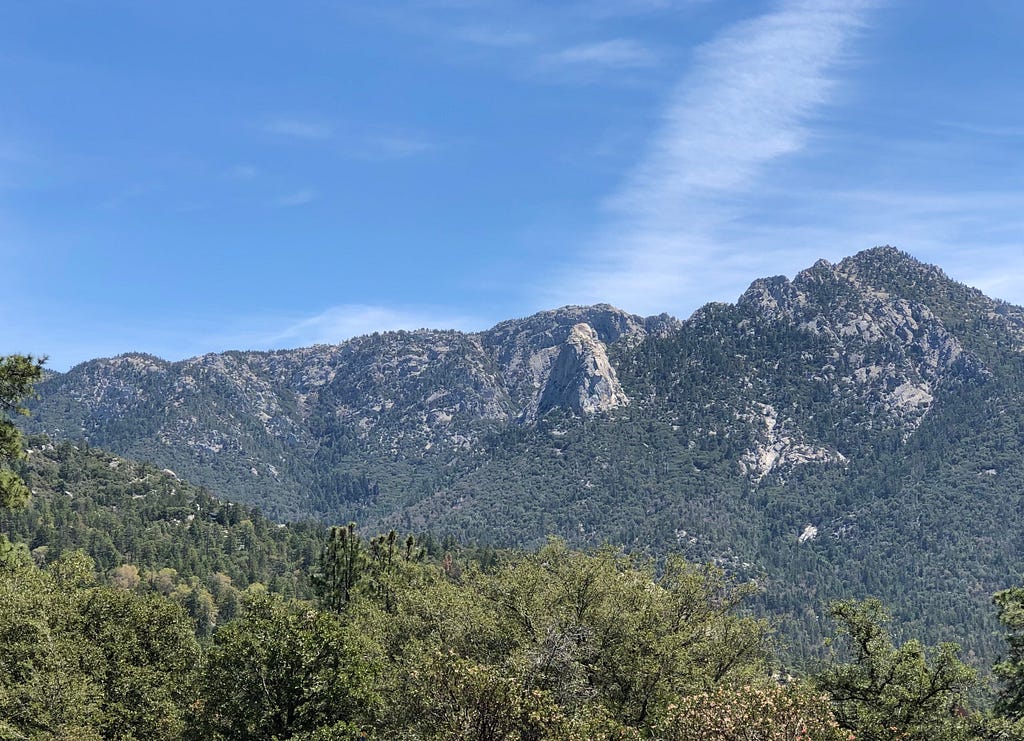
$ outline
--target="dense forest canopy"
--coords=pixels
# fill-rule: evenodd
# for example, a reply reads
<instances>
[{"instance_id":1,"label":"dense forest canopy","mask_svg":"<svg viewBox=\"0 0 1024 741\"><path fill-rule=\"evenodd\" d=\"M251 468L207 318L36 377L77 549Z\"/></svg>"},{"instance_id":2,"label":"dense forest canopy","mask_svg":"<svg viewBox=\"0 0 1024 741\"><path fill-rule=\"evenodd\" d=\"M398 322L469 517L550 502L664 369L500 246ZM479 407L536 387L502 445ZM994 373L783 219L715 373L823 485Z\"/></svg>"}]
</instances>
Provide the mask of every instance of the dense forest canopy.
<instances>
[{"instance_id":1,"label":"dense forest canopy","mask_svg":"<svg viewBox=\"0 0 1024 741\"><path fill-rule=\"evenodd\" d=\"M317 596L311 601L284 596L256 583L240 591L233 614L225 615L212 604L195 616L187 594L165 593L146 570L97 572L92 559L72 550L41 569L23 549L6 559L0 572L0 726L4 738L327 739L372 738L447 739L951 739L1020 737L1015 663L1000 665L1005 687L997 714L977 699L975 673L958 659L956 647L893 642L879 602L836 604L837 653L813 672L797 677L787 673L773 652L771 627L743 607L751 586L732 582L718 569L673 559L661 570L608 549L586 554L555 540L535 553L501 556L487 564L455 551L432 560L414 539L386 535L366 540L352 526L333 529L310 575Z\"/></svg>"}]
</instances>

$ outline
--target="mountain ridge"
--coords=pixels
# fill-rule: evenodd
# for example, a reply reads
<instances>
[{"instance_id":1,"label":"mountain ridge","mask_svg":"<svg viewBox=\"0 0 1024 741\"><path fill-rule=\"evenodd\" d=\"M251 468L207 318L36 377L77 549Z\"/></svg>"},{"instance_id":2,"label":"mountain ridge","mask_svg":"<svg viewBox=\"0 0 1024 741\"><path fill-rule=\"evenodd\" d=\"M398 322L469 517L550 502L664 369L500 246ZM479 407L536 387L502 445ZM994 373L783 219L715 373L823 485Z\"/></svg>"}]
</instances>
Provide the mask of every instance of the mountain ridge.
<instances>
[{"instance_id":1,"label":"mountain ridge","mask_svg":"<svg viewBox=\"0 0 1024 741\"><path fill-rule=\"evenodd\" d=\"M342 343L283 351L220 353L172 363L139 354L89 362L42 382L27 429L88 443L168 468L231 499L258 505L279 519L357 520L368 529L432 530L494 545L534 545L556 533L579 545L609 542L650 555L679 549L694 560L714 560L739 577L767 583L764 610L789 616L796 632L817 630L801 605L860 592L906 603L901 616L942 637L972 641L984 652L988 594L1016 582L1024 571L1024 515L1024 309L991 299L897 249L870 249L834 264L822 260L792 277L757 278L735 303L708 303L683 322L666 315L644 318L604 305L558 309L504 322L477 334L442 330L378 333ZM936 614L952 610L973 626L975 636L944 626Z\"/></svg>"}]
</instances>

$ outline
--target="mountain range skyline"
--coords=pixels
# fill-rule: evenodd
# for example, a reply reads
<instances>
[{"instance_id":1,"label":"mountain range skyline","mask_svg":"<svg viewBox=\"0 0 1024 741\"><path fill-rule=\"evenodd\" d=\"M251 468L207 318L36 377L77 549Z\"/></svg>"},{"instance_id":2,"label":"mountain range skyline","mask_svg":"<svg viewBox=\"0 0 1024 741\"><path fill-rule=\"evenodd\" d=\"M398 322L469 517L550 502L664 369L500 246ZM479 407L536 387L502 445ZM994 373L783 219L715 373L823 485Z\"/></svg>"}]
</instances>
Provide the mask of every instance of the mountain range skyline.
<instances>
[{"instance_id":1,"label":"mountain range skyline","mask_svg":"<svg viewBox=\"0 0 1024 741\"><path fill-rule=\"evenodd\" d=\"M128 349L114 355L86 359L62 371L48 366L45 370L50 374L62 374L78 366L100 360L109 360L128 357L142 357L169 364L179 364L197 360L205 356L215 356L230 353L265 353L294 351L326 347L340 347L351 342L382 334L403 333L438 333L453 332L471 335L482 335L499 330L503 326L534 320L540 317L594 311L606 311L623 316L631 316L636 319L675 328L684 324L709 306L716 303L733 303L709 301L696 309L690 316L680 317L664 312L643 317L606 302L583 305L573 304L539 310L528 315L501 319L492 325L476 330L465 330L452 326L425 326L375 330L342 338L335 342L317 342L310 345L281 347L269 349L234 347L213 349L199 355L181 358L165 358L150 352ZM848 258L853 259L863 255L887 252L903 256L912 262L927 265L912 255L889 245L863 250ZM788 281L792 279L784 275L756 277L736 299L740 301L754 288L765 281L779 279ZM948 275L939 266L929 265L932 269L937 269L943 277L969 288L973 287ZM1021 306L997 297L989 297L997 302L1016 307ZM821 257L815 264L833 265L827 260ZM810 269L805 268L797 273L796 277Z\"/></svg>"},{"instance_id":2,"label":"mountain range skyline","mask_svg":"<svg viewBox=\"0 0 1024 741\"><path fill-rule=\"evenodd\" d=\"M58 0L5 7L0 33L4 115L0 120L0 258L12 280L0 298L0 353L47 354L54 370L132 349L176 360L226 348L267 349L336 341L374 331L432 326L474 331L554 306L610 303L632 313L688 316L706 301L732 301L756 275L793 274L819 257L834 261L872 245L894 244L990 295L1024 304L1023 203L1018 174L1024 139L1024 96L1014 76L1024 10L1012 3L761 0L733 3L668 0L460 3L291 2L287 14L263 7L116 4L97 9Z\"/></svg>"}]
</instances>

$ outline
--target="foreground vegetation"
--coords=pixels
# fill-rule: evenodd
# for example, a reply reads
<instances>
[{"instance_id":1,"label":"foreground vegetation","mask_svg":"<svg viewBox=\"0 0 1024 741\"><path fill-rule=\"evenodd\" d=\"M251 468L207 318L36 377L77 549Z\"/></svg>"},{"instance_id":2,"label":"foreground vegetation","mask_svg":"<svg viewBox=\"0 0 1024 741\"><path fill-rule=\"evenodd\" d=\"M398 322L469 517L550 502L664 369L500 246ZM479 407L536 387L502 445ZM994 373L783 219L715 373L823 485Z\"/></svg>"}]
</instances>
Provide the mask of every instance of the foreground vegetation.
<instances>
[{"instance_id":1,"label":"foreground vegetation","mask_svg":"<svg viewBox=\"0 0 1024 741\"><path fill-rule=\"evenodd\" d=\"M0 739L317 739L382 738L427 739L1024 739L1024 589L1001 593L996 599L1010 633L1010 657L995 668L1004 687L994 708L979 702L974 672L958 659L956 646L926 647L913 640L896 645L886 630L886 614L878 602L841 602L832 607L837 639L831 659L804 677L789 677L773 658L771 628L742 609L751 586L731 584L719 570L671 558L660 571L610 550L582 554L555 540L535 553L499 559L490 569L451 553L435 563L413 540L387 535L365 542L352 527L333 529L314 573L315 601L284 597L256 583L241 591L234 615L205 632L176 595L162 593L143 570L137 580L124 580L122 571L99 574L92 559L73 550L41 569L24 548L6 545L0 572Z\"/></svg>"},{"instance_id":2,"label":"foreground vegetation","mask_svg":"<svg viewBox=\"0 0 1024 741\"><path fill-rule=\"evenodd\" d=\"M875 600L836 602L831 611L834 639L828 661L792 677L778 658L770 625L747 609L758 583L732 581L722 570L673 557L656 562L629 557L614 549L577 552L558 539L527 555L466 550L391 533L365 541L352 524L319 534L314 528L276 528L253 510L223 505L165 473L79 448L38 442L40 454L26 468L21 436L6 417L0 417L0 508L13 541L0 534L0 739L498 739L817 739L1024 739L1024 588L1001 591L994 600L1008 639L1006 658L991 668L1000 685L991 697L953 645L892 640L885 609ZM15 414L42 370L36 361L18 356L0 359L0 407ZM79 477L90 485L45 499L43 508L24 509L30 490Z\"/></svg>"}]
</instances>

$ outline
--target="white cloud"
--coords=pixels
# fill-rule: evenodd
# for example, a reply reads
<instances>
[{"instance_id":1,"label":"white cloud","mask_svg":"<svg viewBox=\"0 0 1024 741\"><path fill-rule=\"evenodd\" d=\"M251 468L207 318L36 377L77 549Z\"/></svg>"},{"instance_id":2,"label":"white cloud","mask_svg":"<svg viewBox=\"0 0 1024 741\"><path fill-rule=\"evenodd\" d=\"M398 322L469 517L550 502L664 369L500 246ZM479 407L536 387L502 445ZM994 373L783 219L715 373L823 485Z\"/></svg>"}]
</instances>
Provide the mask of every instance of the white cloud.
<instances>
[{"instance_id":1,"label":"white cloud","mask_svg":"<svg viewBox=\"0 0 1024 741\"><path fill-rule=\"evenodd\" d=\"M392 133L369 136L361 142L359 148L353 150L353 154L362 158L376 160L404 159L426 153L437 147L433 142L419 136L400 133Z\"/></svg>"},{"instance_id":2,"label":"white cloud","mask_svg":"<svg viewBox=\"0 0 1024 741\"><path fill-rule=\"evenodd\" d=\"M1024 126L1009 124L994 124L960 121L944 121L939 123L948 128L965 132L972 135L979 135L988 137L1007 138L1024 138Z\"/></svg>"},{"instance_id":3,"label":"white cloud","mask_svg":"<svg viewBox=\"0 0 1024 741\"><path fill-rule=\"evenodd\" d=\"M258 177L260 173L258 169L254 166L249 164L237 164L227 169L224 173L225 178L233 180L252 180Z\"/></svg>"},{"instance_id":4,"label":"white cloud","mask_svg":"<svg viewBox=\"0 0 1024 741\"><path fill-rule=\"evenodd\" d=\"M347 304L332 307L316 315L294 321L268 334L248 336L247 341L253 346L269 348L296 347L318 344L335 344L350 338L380 331L403 330L414 330L423 328L475 330L480 328L480 322L472 317L429 308L399 308L362 304Z\"/></svg>"},{"instance_id":5,"label":"white cloud","mask_svg":"<svg viewBox=\"0 0 1024 741\"><path fill-rule=\"evenodd\" d=\"M475 45L500 49L508 49L533 45L537 40L537 36L532 32L510 28L493 27L477 24L479 25L467 25L454 28L451 33L455 39Z\"/></svg>"},{"instance_id":6,"label":"white cloud","mask_svg":"<svg viewBox=\"0 0 1024 741\"><path fill-rule=\"evenodd\" d=\"M269 122L264 126L264 130L272 134L294 138L317 141L322 141L331 139L334 133L333 128L324 122L297 118L278 118Z\"/></svg>"},{"instance_id":7,"label":"white cloud","mask_svg":"<svg viewBox=\"0 0 1024 741\"><path fill-rule=\"evenodd\" d=\"M682 82L665 114L662 129L648 157L640 165L614 201L629 215L675 225L686 221L678 212L690 196L749 189L766 164L802 148L808 137L807 122L831 97L835 83L830 73L842 59L847 43L861 24L864 3L840 0L831 2L790 2L781 11L738 25L698 51L697 69Z\"/></svg>"},{"instance_id":8,"label":"white cloud","mask_svg":"<svg viewBox=\"0 0 1024 741\"><path fill-rule=\"evenodd\" d=\"M421 134L379 122L374 123L347 121L336 122L329 124L322 120L290 118L277 118L264 125L262 130L279 136L323 144L328 151L340 156L358 159L381 160L402 159L419 155L436 148L436 143ZM239 180L254 177L257 173L255 168L243 166L234 169L231 174Z\"/></svg>"},{"instance_id":9,"label":"white cloud","mask_svg":"<svg viewBox=\"0 0 1024 741\"><path fill-rule=\"evenodd\" d=\"M757 188L770 165L805 148L814 117L836 97L836 69L846 60L849 44L863 26L869 3L855 0L791 0L770 13L730 27L696 52L695 62L670 99L648 152L608 203L612 219L591 248L583 267L575 266L569 276L559 276L559 282L576 283L571 301L611 301L635 311L683 311L716 296L708 292L753 276L726 275L730 265L749 267L751 262L723 243L722 236L743 213L743 204ZM564 296L565 290L552 289L551 293Z\"/></svg>"},{"instance_id":10,"label":"white cloud","mask_svg":"<svg viewBox=\"0 0 1024 741\"><path fill-rule=\"evenodd\" d=\"M280 208L291 208L301 206L309 203L316 199L317 195L316 191L308 188L304 188L280 197L274 201L274 205Z\"/></svg>"},{"instance_id":11,"label":"white cloud","mask_svg":"<svg viewBox=\"0 0 1024 741\"><path fill-rule=\"evenodd\" d=\"M154 182L138 182L129 185L123 188L118 192L104 200L100 205L103 209L115 210L122 208L139 200L160 191L161 189L160 185Z\"/></svg>"},{"instance_id":12,"label":"white cloud","mask_svg":"<svg viewBox=\"0 0 1024 741\"><path fill-rule=\"evenodd\" d=\"M21 322L7 322L16 329L1 339L0 354L51 352L48 367L62 372L87 359L113 356L126 352L147 352L167 360L176 361L208 353L232 350L260 350L289 349L317 344L337 344L349 339L379 331L410 330L425 328L476 331L490 325L477 318L435 307L393 307L364 304L346 304L332 307L310 317L258 316L198 320L184 326L176 316L159 321L118 318L116 322L92 317L89 324L94 331L83 334L68 326L65 317L59 313L41 316L33 327ZM20 308L0 300L0 320L17 315ZM48 338L46 347L40 347L40 335Z\"/></svg>"},{"instance_id":13,"label":"white cloud","mask_svg":"<svg viewBox=\"0 0 1024 741\"><path fill-rule=\"evenodd\" d=\"M637 41L629 39L614 39L605 41L573 46L543 57L543 62L570 65L589 65L612 68L631 68L651 66L657 62L657 55L650 49Z\"/></svg>"},{"instance_id":14,"label":"white cloud","mask_svg":"<svg viewBox=\"0 0 1024 741\"><path fill-rule=\"evenodd\" d=\"M819 194L820 202L825 211L834 215L819 236L820 244L849 244L854 236L863 241L860 248L888 242L906 250L919 259L936 264L955 279L976 287L991 296L1024 306L1024 191L995 190L933 191L897 191L876 189Z\"/></svg>"},{"instance_id":15,"label":"white cloud","mask_svg":"<svg viewBox=\"0 0 1024 741\"><path fill-rule=\"evenodd\" d=\"M636 16L679 11L690 6L704 4L716 0L585 0L577 5L578 10L590 17L607 18L614 18L622 16Z\"/></svg>"}]
</instances>

